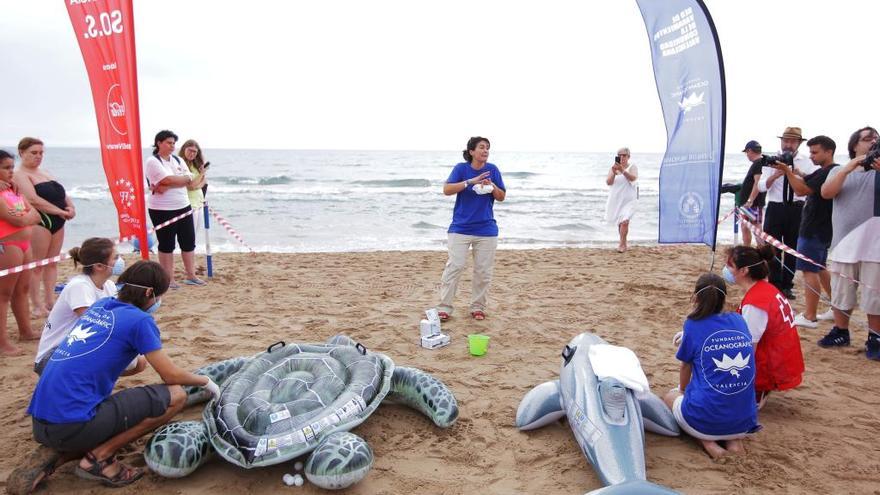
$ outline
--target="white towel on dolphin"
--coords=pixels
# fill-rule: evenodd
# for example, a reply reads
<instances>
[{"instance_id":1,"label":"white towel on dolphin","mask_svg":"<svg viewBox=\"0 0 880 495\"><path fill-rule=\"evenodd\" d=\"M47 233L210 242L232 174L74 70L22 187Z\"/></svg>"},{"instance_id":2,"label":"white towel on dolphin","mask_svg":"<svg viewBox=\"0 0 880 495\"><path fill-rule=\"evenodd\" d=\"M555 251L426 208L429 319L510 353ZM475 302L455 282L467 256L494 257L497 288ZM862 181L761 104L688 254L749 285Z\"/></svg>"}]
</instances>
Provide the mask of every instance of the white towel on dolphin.
<instances>
[{"instance_id":1,"label":"white towel on dolphin","mask_svg":"<svg viewBox=\"0 0 880 495\"><path fill-rule=\"evenodd\" d=\"M595 344L590 346L589 351L590 363L596 376L600 380L608 378L614 378L633 391L638 399L650 393L650 386L646 376L635 353L628 348L606 344Z\"/></svg>"}]
</instances>

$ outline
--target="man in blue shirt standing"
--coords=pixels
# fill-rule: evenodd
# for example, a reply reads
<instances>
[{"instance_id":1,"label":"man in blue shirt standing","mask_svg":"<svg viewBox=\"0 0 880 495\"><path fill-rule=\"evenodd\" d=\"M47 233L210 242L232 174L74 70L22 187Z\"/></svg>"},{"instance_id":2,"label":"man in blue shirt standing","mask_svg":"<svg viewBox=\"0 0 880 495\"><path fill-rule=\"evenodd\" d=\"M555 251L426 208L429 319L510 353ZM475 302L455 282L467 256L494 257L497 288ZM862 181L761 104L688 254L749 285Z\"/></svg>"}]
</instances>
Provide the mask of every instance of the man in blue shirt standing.
<instances>
[{"instance_id":1,"label":"man in blue shirt standing","mask_svg":"<svg viewBox=\"0 0 880 495\"><path fill-rule=\"evenodd\" d=\"M485 319L487 295L494 267L494 258L497 245L498 229L493 212L494 201L504 201L506 193L500 170L488 161L490 143L488 139L477 136L470 139L463 153L466 162L455 165L444 186L444 195L456 195L452 222L448 230L448 247L449 257L441 279L441 301L437 308L441 321L449 319L453 311L453 302L459 279L465 267L469 248L473 246L474 264L471 316L477 320Z\"/></svg>"}]
</instances>

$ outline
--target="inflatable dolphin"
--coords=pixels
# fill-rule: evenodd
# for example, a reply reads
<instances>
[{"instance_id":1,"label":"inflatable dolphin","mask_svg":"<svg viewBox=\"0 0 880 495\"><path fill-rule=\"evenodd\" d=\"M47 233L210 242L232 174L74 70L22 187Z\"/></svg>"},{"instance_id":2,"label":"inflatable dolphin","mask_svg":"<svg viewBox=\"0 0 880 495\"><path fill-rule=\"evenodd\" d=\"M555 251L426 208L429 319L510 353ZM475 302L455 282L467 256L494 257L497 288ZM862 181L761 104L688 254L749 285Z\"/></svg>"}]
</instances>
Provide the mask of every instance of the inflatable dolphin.
<instances>
[{"instance_id":1,"label":"inflatable dolphin","mask_svg":"<svg viewBox=\"0 0 880 495\"><path fill-rule=\"evenodd\" d=\"M671 412L659 398L649 392L640 400L616 378L599 379L594 372L590 357L590 346L607 344L602 338L589 333L582 333L574 338L563 350L560 379L538 385L525 395L517 411L516 425L521 431L539 428L566 416L579 445L606 487L589 493L614 494L674 494L675 492L647 481L644 454L644 428L668 436L676 436L681 432Z\"/></svg>"}]
</instances>

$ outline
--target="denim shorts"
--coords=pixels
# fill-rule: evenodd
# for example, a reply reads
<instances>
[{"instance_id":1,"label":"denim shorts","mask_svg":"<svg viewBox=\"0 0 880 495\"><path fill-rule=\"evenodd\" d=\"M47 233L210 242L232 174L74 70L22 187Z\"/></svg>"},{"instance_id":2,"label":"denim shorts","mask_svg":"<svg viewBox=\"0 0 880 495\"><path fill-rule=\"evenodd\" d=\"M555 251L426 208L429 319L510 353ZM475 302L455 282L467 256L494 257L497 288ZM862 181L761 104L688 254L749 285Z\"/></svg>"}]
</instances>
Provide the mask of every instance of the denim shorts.
<instances>
[{"instance_id":1,"label":"denim shorts","mask_svg":"<svg viewBox=\"0 0 880 495\"><path fill-rule=\"evenodd\" d=\"M826 265L827 261L828 248L827 244L816 237L799 237L797 244L797 251L807 257L824 266ZM823 270L814 264L808 262L797 257L796 262L796 270L815 273Z\"/></svg>"}]
</instances>

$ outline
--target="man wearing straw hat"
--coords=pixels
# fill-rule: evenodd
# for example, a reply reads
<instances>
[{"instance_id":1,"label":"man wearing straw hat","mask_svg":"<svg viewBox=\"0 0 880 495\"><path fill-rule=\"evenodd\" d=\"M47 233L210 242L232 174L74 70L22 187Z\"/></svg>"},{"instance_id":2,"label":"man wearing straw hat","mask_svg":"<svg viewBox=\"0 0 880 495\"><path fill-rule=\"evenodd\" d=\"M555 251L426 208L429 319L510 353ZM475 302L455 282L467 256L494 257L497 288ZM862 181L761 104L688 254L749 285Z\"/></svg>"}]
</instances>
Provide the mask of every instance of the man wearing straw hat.
<instances>
[{"instance_id":1,"label":"man wearing straw hat","mask_svg":"<svg viewBox=\"0 0 880 495\"><path fill-rule=\"evenodd\" d=\"M767 202L764 225L764 231L793 249L797 248L798 234L805 197L795 193L781 168L790 166L782 161L765 164L776 169L772 174L764 173L758 183L759 191L767 193ZM780 138L781 142L780 155L787 153L793 155L793 172L802 177L812 172L818 167L814 166L808 156L798 152L798 148L804 140L800 127L786 127ZM789 299L795 299L792 290L797 258L780 253L770 264L770 272L769 281L775 286ZM784 257L784 266L780 262L779 257Z\"/></svg>"}]
</instances>

